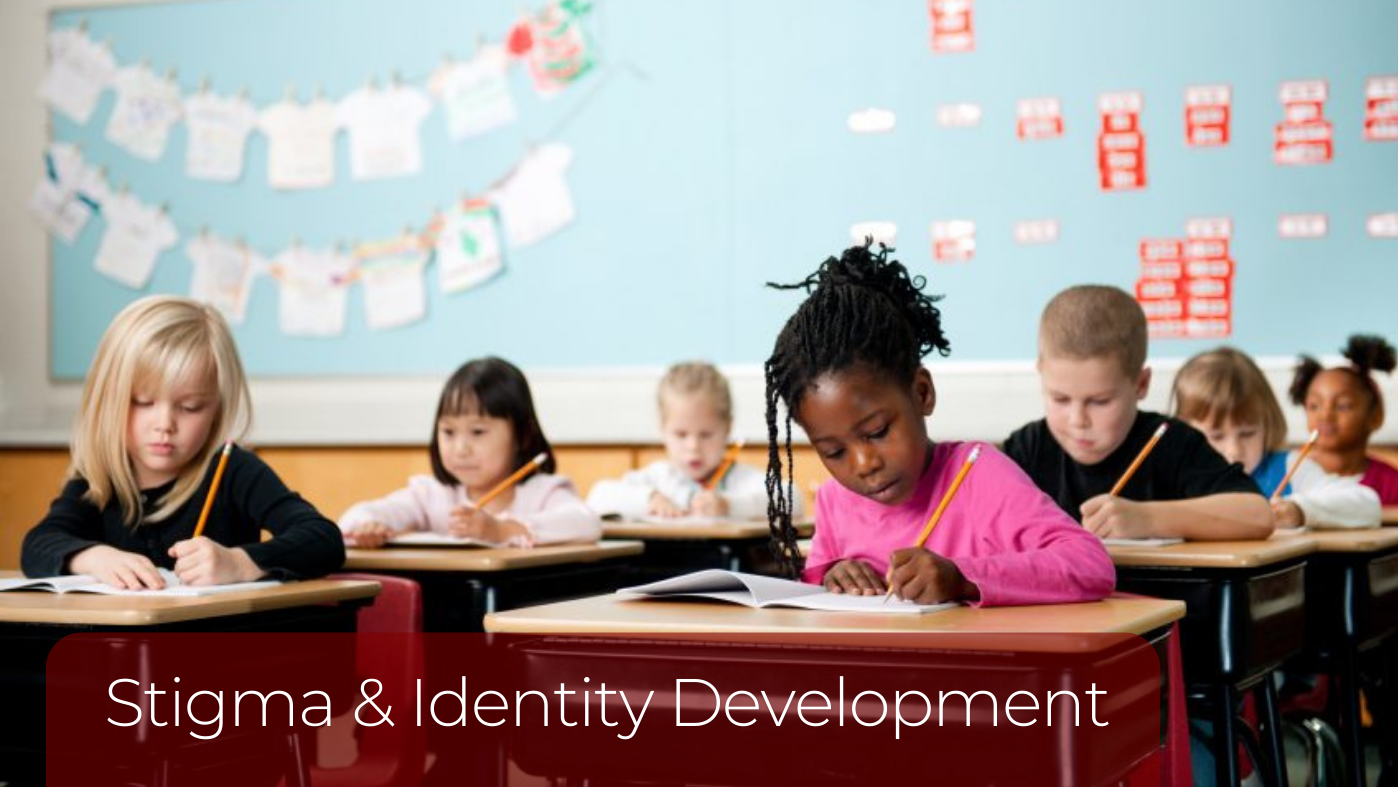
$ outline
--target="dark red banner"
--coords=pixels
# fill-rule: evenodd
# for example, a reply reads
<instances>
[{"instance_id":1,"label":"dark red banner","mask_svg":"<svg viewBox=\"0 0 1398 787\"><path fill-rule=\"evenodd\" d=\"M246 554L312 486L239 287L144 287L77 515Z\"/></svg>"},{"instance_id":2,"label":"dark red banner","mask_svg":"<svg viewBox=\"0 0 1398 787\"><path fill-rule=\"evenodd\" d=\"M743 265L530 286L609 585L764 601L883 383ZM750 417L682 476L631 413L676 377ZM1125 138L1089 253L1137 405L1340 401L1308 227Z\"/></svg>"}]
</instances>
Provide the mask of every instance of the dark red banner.
<instances>
[{"instance_id":1,"label":"dark red banner","mask_svg":"<svg viewBox=\"0 0 1398 787\"><path fill-rule=\"evenodd\" d=\"M46 670L43 739L29 731L51 784L294 784L304 776L315 784L415 784L426 768L429 784L533 784L544 778L719 784L845 784L936 779L949 784L1112 784L1159 754L1162 705L1160 657L1142 638L1126 635L739 636L641 639L586 636L255 634L82 634L66 637L52 649ZM10 718L37 717L37 708L9 707Z\"/></svg>"}]
</instances>

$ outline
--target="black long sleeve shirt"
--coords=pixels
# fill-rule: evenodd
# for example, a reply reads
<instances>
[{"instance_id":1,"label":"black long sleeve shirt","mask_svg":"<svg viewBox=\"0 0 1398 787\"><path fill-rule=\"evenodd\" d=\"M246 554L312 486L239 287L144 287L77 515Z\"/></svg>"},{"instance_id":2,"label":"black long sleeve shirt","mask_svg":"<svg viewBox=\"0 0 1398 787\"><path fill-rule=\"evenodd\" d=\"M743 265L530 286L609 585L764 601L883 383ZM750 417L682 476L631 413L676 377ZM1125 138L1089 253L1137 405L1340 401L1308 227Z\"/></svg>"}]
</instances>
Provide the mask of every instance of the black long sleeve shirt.
<instances>
[{"instance_id":1,"label":"black long sleeve shirt","mask_svg":"<svg viewBox=\"0 0 1398 787\"><path fill-rule=\"evenodd\" d=\"M344 560L344 543L339 529L297 494L288 489L272 469L254 454L237 447L232 450L203 534L223 546L243 548L253 562L275 579L296 579L320 576L340 568ZM167 554L172 544L192 537L219 457L215 455L198 489L184 505L160 523L139 522L135 527L123 523L120 505L114 499L102 510L82 498L90 486L83 478L69 480L43 520L25 536L21 558L24 574L33 577L68 574L71 556L98 543L146 556L159 567L173 568L175 560ZM174 486L173 482L142 492L144 510L148 511ZM263 528L274 535L268 542L260 540Z\"/></svg>"}]
</instances>

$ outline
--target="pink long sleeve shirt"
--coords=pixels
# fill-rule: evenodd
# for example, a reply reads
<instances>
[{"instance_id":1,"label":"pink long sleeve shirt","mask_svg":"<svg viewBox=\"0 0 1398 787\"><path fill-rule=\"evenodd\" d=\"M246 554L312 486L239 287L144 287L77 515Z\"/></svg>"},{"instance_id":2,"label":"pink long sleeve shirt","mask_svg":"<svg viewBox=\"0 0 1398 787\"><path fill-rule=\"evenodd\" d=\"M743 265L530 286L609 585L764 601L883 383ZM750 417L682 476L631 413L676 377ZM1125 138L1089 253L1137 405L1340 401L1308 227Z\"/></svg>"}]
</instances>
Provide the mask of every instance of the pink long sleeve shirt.
<instances>
[{"instance_id":1,"label":"pink long sleeve shirt","mask_svg":"<svg viewBox=\"0 0 1398 787\"><path fill-rule=\"evenodd\" d=\"M601 537L601 520L580 498L569 480L562 476L537 473L515 487L513 499L507 509L494 516L522 523L529 531L529 537L520 539L521 544L530 542L540 545L569 542L593 542ZM379 499L358 503L344 513L338 524L344 532L366 522L378 522L400 532L427 531L448 534L452 510L471 502L463 486L443 484L430 476L421 475L410 478L408 486Z\"/></svg>"},{"instance_id":2,"label":"pink long sleeve shirt","mask_svg":"<svg viewBox=\"0 0 1398 787\"><path fill-rule=\"evenodd\" d=\"M1101 599L1112 592L1115 582L1115 568L1099 539L1086 531L1037 488L1015 463L989 445L980 444L981 453L924 548L953 561L965 577L980 588L980 605L995 606L1081 602ZM881 574L886 573L892 552L913 545L975 443L951 442L935 444L933 456L912 497L904 504L890 507L865 498L830 480L817 493L815 538L803 574L803 581L820 584L830 566L844 559L863 559Z\"/></svg>"}]
</instances>

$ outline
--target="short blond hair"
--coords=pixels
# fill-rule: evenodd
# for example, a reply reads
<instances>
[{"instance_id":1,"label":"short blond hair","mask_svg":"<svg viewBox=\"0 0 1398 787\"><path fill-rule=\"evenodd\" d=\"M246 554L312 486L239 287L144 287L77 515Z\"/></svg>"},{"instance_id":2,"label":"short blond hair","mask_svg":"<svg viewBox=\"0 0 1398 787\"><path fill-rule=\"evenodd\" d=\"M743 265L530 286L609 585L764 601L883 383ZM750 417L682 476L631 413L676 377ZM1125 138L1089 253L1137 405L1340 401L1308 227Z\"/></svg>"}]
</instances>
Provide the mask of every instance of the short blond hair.
<instances>
[{"instance_id":1,"label":"short blond hair","mask_svg":"<svg viewBox=\"0 0 1398 787\"><path fill-rule=\"evenodd\" d=\"M1147 351L1148 334L1144 312L1132 296L1119 288L1105 285L1080 285L1066 289L1054 297L1045 308L1040 321L1039 338L1039 357L1064 357L1077 360L1107 358L1118 360L1124 373L1131 378L1137 377L1144 367Z\"/></svg>"},{"instance_id":2,"label":"short blond hair","mask_svg":"<svg viewBox=\"0 0 1398 787\"><path fill-rule=\"evenodd\" d=\"M732 396L729 382L713 364L701 361L691 361L673 365L667 371L659 385L657 397L662 421L666 416L666 395L701 396L711 404L721 419L731 425L733 416Z\"/></svg>"},{"instance_id":3,"label":"short blond hair","mask_svg":"<svg viewBox=\"0 0 1398 787\"><path fill-rule=\"evenodd\" d=\"M118 314L102 338L85 381L80 411L71 442L72 474L88 481L86 499L101 510L114 499L120 504L124 523L160 522L186 503L197 490L213 455L224 439L240 439L250 427L252 414L246 378L228 324L214 308L186 298L171 296L148 296L129 305ZM172 489L147 516L142 509L141 491L128 453L127 430L132 397L138 389L164 391L195 374L213 373L219 397L207 444L180 473Z\"/></svg>"},{"instance_id":4,"label":"short blond hair","mask_svg":"<svg viewBox=\"0 0 1398 787\"><path fill-rule=\"evenodd\" d=\"M1173 411L1178 418L1216 428L1230 421L1236 424L1261 424L1267 452L1281 450L1286 444L1287 427L1283 411L1270 385L1261 370L1249 356L1233 348L1221 347L1190 358L1176 375L1171 396Z\"/></svg>"}]
</instances>

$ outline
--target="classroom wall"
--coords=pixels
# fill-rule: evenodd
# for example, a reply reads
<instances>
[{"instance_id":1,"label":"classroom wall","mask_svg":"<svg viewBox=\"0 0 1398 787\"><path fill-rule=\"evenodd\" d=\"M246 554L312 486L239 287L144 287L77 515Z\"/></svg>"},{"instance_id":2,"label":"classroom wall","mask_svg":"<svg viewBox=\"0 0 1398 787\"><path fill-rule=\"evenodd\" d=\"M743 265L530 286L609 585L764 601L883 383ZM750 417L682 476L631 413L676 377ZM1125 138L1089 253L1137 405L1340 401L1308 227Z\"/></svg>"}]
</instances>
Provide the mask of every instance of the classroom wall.
<instances>
[{"instance_id":1,"label":"classroom wall","mask_svg":"<svg viewBox=\"0 0 1398 787\"><path fill-rule=\"evenodd\" d=\"M8 277L0 292L0 446L63 446L77 406L78 384L51 379L48 362L53 345L49 247L43 231L25 209L29 193L41 172L39 153L50 136L48 114L33 94L45 67L44 39L50 11L127 6L199 6L188 2L149 3L144 0L94 0L80 4L55 0L0 3L0 105L7 111L0 154L0 258ZM1368 45L1394 7L1373 1L1337 10L1325 20L1313 20L1309 5L1253 3L1231 6L1226 16L1182 14L1172 25L1191 26L1189 19L1205 19L1209 57L1244 68L1290 77L1344 73L1349 81L1332 83L1331 107L1346 134L1353 130L1353 79L1368 73L1398 73L1392 47ZM420 442L442 374L380 378L340 377L308 379L261 377L252 384L260 416L252 441L265 446L312 446L412 445ZM559 444L638 444L654 439L653 389L662 369L657 365L598 366L579 359L578 366L536 365L527 367L551 438ZM1016 359L932 361L941 399L932 430L941 438L998 438L1038 413L1037 381L1025 349ZM985 51L974 57L929 62L928 68L944 69L947 78L929 80L928 91L970 85L978 56L1067 67L1047 56L1074 34L1055 37L1045 32L1066 30L1062 8L1035 10L1052 18L1026 17L1027 10L1002 11L986 3L978 7L988 36L996 14L1015 13L1014 26L1000 26L1014 36L1038 36L1028 48L1005 50L1006 39L984 38ZM1284 259L1272 257L1260 246L1239 260L1286 298L1321 304L1320 286L1334 286L1333 274L1349 261L1330 241L1287 246ZM978 300L964 296L947 302L958 359L989 340L1001 349L980 354L1006 356L999 342L1029 347L1034 308L1010 308L997 298ZM1033 283L1044 290L1072 262L1072 245L1063 245L1031 270L990 268L990 252L1006 243L1002 237L983 248L985 256L968 266L936 269L934 277L941 289L963 294L987 273L1000 285ZM845 217L823 216L820 230L810 229L814 216L795 211L786 214L781 225L750 224L737 237L739 248L767 254L792 237L812 246L799 257L844 241ZM1247 205L1250 184L1260 192L1301 200L1323 193L1328 201L1349 199L1344 189L1311 187L1331 169L1317 168L1283 175L1268 170L1269 177L1292 177L1291 181L1267 180L1263 189L1252 179L1234 179L1212 190L1220 197L1233 195ZM736 434L753 442L766 439L761 410L761 368L736 356L723 367L734 379L738 403ZM885 145L874 159L850 158L856 176L875 171L925 179L941 204L955 205L962 162L921 172L889 165L887 154L904 148ZM1018 86L1013 92L1075 91L1075 124L1089 117L1094 86L1045 82L1050 72L1036 66L1013 68L991 75L996 91ZM1324 326L1304 308L1280 310L1279 322L1290 330L1315 328L1328 339L1297 348L1324 352L1349 328L1391 324L1393 309L1374 315L1357 308L1344 315L1354 323ZM1134 206L1130 212L1165 234L1179 232L1176 214L1189 213L1177 199L1158 202L1156 189L1137 195L1098 195L1091 203ZM1384 189L1398 146L1359 142L1351 136L1341 139L1336 167L1355 167L1359 156L1379 156L1366 171ZM1171 72L1161 72L1160 88L1146 95L1155 140L1172 139L1179 122ZM903 79L875 79L879 97L916 104L921 119L938 97ZM848 10L850 4L833 3L813 9L773 2L752 4L757 19L774 22L795 7L800 18ZM1164 407L1169 371L1180 346L1156 346L1158 376L1149 406ZM925 257L921 203L896 206L914 228L908 248ZM925 38L925 3L914 2L898 7L914 21L899 29L901 35ZM770 141L809 139L802 124L783 121L761 131ZM840 212L852 218L862 203L886 207L875 202L877 179L862 184ZM764 188L768 163L750 156L743 160L745 187ZM1391 296L1382 267L1370 287L1350 286L1371 305ZM884 52L889 42L857 25L861 38L849 40L845 55L867 46L869 52ZM765 36L760 28L744 32L734 45L757 63ZM1002 178L977 185L980 204L993 204L1014 186ZM1280 111L1266 91L1249 97L1252 117L1270 117ZM1262 358L1279 390L1284 390L1289 357L1282 355ZM765 109L748 101L740 107L748 121L772 120L771 112L792 111L790 104ZM1254 208L1248 230L1259 239L1270 238L1268 211ZM1168 61L1202 80L1210 77L1209 59ZM1117 24L1137 37L1145 34L1121 11L1113 11L1093 24ZM1353 218L1367 208L1356 203L1345 210L1344 244L1359 242L1354 236ZM1082 140L1091 136L1082 128L1070 151L1054 148L1055 165L1082 152ZM1033 172L1032 148L1015 148L1014 165ZM730 52L720 48L703 61L716 70ZM749 298L740 302L741 309L771 310L770 303ZM1389 423L1379 439L1398 442L1398 423ZM818 33L830 26L816 18L800 29ZM658 324L638 320L634 330L654 334ZM1294 436L1301 430L1298 412L1288 407ZM1259 22L1238 33L1238 23L1251 15ZM750 4L726 3L722 7L734 15ZM1157 182L1175 170L1161 167L1151 170ZM1247 51L1225 46L1235 32ZM1134 270L1130 254L1110 258ZM806 180L799 180L810 194L825 191ZM1390 399L1398 392L1398 384L1384 380ZM1009 318L1020 328L1007 331L998 319ZM889 57L874 58L879 69L894 63ZM776 326L781 314L764 314L763 319ZM1104 9L1103 2L1079 6L1078 10ZM996 106L1001 126L1009 106ZM1088 210L1082 217L1089 227L1097 214ZM704 325L685 326L680 331L702 332ZM933 144L942 158L952 149ZM1151 13L1179 6L1161 3ZM1116 74L1128 64L1113 63ZM829 120L838 127L844 115ZM567 323L552 327L567 333ZM1094 257L1093 264L1114 264ZM207 0L206 6L231 0ZM1129 282L1128 272L1115 277Z\"/></svg>"}]
</instances>

